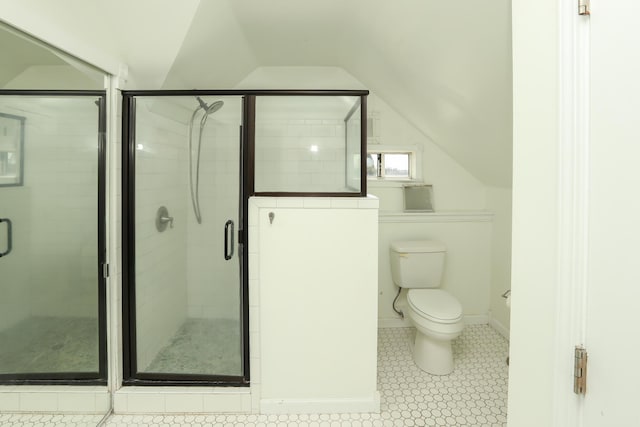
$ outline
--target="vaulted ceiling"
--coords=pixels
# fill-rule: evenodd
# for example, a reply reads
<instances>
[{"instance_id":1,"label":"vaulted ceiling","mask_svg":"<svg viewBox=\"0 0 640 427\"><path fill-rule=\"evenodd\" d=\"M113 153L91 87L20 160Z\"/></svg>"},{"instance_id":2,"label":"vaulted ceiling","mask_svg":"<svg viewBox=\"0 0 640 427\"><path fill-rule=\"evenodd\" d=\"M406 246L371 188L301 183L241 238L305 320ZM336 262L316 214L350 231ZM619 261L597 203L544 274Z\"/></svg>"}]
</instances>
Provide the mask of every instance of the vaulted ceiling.
<instances>
[{"instance_id":1,"label":"vaulted ceiling","mask_svg":"<svg viewBox=\"0 0 640 427\"><path fill-rule=\"evenodd\" d=\"M86 52L88 61L98 47L106 58L114 58L128 65L135 88L233 88L259 67L288 67L305 66L342 68L375 93L482 182L491 186L510 187L512 146L511 7L511 0L267 0L192 0L176 2L169 0L115 0L108 2L97 0L9 0L3 12L15 26L32 27L34 35L47 39L46 31L33 29L35 17L23 18L29 10L37 12L43 28L73 37L77 52Z\"/></svg>"}]
</instances>

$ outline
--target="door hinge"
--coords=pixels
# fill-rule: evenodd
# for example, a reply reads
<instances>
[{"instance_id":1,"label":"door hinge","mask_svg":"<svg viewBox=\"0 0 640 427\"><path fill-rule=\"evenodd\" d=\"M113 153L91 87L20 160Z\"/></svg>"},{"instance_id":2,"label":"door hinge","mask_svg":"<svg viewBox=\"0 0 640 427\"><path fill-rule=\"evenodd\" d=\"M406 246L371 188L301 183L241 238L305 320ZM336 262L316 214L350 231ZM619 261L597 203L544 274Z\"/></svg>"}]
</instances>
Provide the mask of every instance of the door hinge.
<instances>
[{"instance_id":1,"label":"door hinge","mask_svg":"<svg viewBox=\"0 0 640 427\"><path fill-rule=\"evenodd\" d=\"M105 279L109 277L109 264L105 263L103 263L102 266L102 275Z\"/></svg>"},{"instance_id":2,"label":"door hinge","mask_svg":"<svg viewBox=\"0 0 640 427\"><path fill-rule=\"evenodd\" d=\"M586 394L587 366L587 361L588 357L586 349L582 346L579 345L575 347L574 356L574 392L577 394L582 395Z\"/></svg>"},{"instance_id":3,"label":"door hinge","mask_svg":"<svg viewBox=\"0 0 640 427\"><path fill-rule=\"evenodd\" d=\"M590 15L590 0L578 0L578 9L579 15Z\"/></svg>"}]
</instances>

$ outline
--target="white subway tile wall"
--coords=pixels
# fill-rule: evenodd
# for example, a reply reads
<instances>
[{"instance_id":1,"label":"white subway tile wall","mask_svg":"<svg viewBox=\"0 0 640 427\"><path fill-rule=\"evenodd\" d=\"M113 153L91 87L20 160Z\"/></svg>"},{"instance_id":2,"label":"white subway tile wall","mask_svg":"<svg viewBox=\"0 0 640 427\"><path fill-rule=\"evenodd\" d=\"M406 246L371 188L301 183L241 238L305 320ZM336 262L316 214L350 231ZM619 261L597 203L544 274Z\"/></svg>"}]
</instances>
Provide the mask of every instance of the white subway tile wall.
<instances>
[{"instance_id":1,"label":"white subway tile wall","mask_svg":"<svg viewBox=\"0 0 640 427\"><path fill-rule=\"evenodd\" d=\"M165 347L187 317L187 289L183 285L187 275L187 228L185 219L188 212L186 203L188 184L186 126L160 117L147 109L147 104L138 101L136 115L136 159L135 190L136 298L137 354L138 370L145 371L159 350ZM174 218L174 226L160 233L155 227L156 213L161 206L165 206Z\"/></svg>"},{"instance_id":2,"label":"white subway tile wall","mask_svg":"<svg viewBox=\"0 0 640 427\"><path fill-rule=\"evenodd\" d=\"M336 192L345 190L345 125L343 120L292 120L256 121L256 142L255 146L256 172L255 186L258 192L280 191L285 192Z\"/></svg>"},{"instance_id":3,"label":"white subway tile wall","mask_svg":"<svg viewBox=\"0 0 640 427\"><path fill-rule=\"evenodd\" d=\"M241 104L239 99L225 97L223 109L211 116L207 121L202 140L199 188L202 223L198 224L194 215L191 201L187 194L187 215L186 219L188 239L187 258L188 284L188 314L190 318L240 320L240 277L239 273L237 232L240 226L238 216L240 205L240 145ZM234 224L235 251L232 259L226 260L224 256L224 228L227 220L232 220Z\"/></svg>"},{"instance_id":4,"label":"white subway tile wall","mask_svg":"<svg viewBox=\"0 0 640 427\"><path fill-rule=\"evenodd\" d=\"M24 184L16 187L3 187L0 193L1 215L13 221L14 249L3 265L3 277L0 281L0 329L6 331L11 328L24 330L20 337L30 338L29 325L48 319L73 318L80 321L86 320L89 347L97 347L98 283L97 245L98 195L98 128L99 110L95 103L96 97L3 97L0 103L1 112L25 117L24 142ZM98 370L98 361L96 357L80 370L72 360L62 360L37 354L41 363L38 371L51 371ZM32 358L22 354L11 355L12 348L19 353L20 343L3 343L4 356L14 358L20 365L15 371L28 371ZM73 338L73 333L63 328L52 328L49 336L54 336ZM56 349L46 348L47 355L53 355Z\"/></svg>"}]
</instances>

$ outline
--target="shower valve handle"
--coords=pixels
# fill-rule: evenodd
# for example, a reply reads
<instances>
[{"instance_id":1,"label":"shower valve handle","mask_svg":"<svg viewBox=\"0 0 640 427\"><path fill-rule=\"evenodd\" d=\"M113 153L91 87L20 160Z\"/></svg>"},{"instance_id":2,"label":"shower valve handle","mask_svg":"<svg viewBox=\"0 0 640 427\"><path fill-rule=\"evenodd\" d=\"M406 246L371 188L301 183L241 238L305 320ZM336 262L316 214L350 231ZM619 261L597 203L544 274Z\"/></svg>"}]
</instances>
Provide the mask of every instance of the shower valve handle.
<instances>
[{"instance_id":1,"label":"shower valve handle","mask_svg":"<svg viewBox=\"0 0 640 427\"><path fill-rule=\"evenodd\" d=\"M174 227L173 223L174 221L174 217L169 215L168 209L164 206L161 206L156 213L155 222L156 228L159 232L163 232L167 229L167 224L172 228Z\"/></svg>"},{"instance_id":2,"label":"shower valve handle","mask_svg":"<svg viewBox=\"0 0 640 427\"><path fill-rule=\"evenodd\" d=\"M170 228L173 228L173 224L174 218L171 216L164 216L160 217L160 222L163 223L169 223Z\"/></svg>"}]
</instances>

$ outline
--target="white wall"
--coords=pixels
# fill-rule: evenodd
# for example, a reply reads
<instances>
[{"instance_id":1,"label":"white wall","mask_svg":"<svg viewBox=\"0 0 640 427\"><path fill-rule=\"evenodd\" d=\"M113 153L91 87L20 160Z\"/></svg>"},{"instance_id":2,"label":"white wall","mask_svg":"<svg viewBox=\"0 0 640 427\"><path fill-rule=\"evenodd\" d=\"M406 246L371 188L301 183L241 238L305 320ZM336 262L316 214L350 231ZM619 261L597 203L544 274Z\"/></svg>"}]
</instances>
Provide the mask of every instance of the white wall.
<instances>
[{"instance_id":1,"label":"white wall","mask_svg":"<svg viewBox=\"0 0 640 427\"><path fill-rule=\"evenodd\" d=\"M514 102L513 228L512 298L508 414L508 425L516 427L553 425L554 371L556 316L556 294L558 287L558 172L559 138L558 79L560 74L558 64L558 1L546 0L534 2L518 0L513 2Z\"/></svg>"},{"instance_id":2,"label":"white wall","mask_svg":"<svg viewBox=\"0 0 640 427\"><path fill-rule=\"evenodd\" d=\"M464 314L469 322L479 322L486 323L489 306L489 294L491 275L491 243L492 215L485 213L475 213L463 216L449 215L381 216L379 227L379 290L378 313L381 326L411 326L407 316L403 322L391 307L398 289L392 281L389 257L390 246L393 241L434 239L445 243L447 252L442 282L442 288L448 291L460 301ZM401 310L405 311L406 302L404 291L396 306Z\"/></svg>"},{"instance_id":3,"label":"white wall","mask_svg":"<svg viewBox=\"0 0 640 427\"><path fill-rule=\"evenodd\" d=\"M509 339L510 319L510 311L506 304L505 299L501 297L511 286L511 247L512 225L512 190L508 188L502 188L488 187L487 192L487 207L493 214L493 221L491 241L491 281L489 303L490 301L490 323L504 336Z\"/></svg>"},{"instance_id":4,"label":"white wall","mask_svg":"<svg viewBox=\"0 0 640 427\"><path fill-rule=\"evenodd\" d=\"M421 158L421 180L434 186L434 206L437 211L450 211L481 210L486 208L486 190L484 185L446 153L428 137L413 126L406 119L400 115L375 93L371 93L368 98L368 116L374 118L376 128L374 136L368 139L369 148L374 149L378 147L417 147ZM403 197L401 184L391 185L377 184L369 180L368 191L380 198L380 210L396 212L403 210Z\"/></svg>"},{"instance_id":5,"label":"white wall","mask_svg":"<svg viewBox=\"0 0 640 427\"><path fill-rule=\"evenodd\" d=\"M376 304L377 282L377 200L370 198L252 198L249 217L251 242L256 243L250 258L253 295L259 298L259 306L254 313L259 315L259 348L252 347L252 366L258 363L259 368L252 373L252 385L260 388L262 412L370 412L379 409L379 398L376 388L377 321ZM270 212L274 213L273 224L269 220Z\"/></svg>"},{"instance_id":6,"label":"white wall","mask_svg":"<svg viewBox=\"0 0 640 427\"><path fill-rule=\"evenodd\" d=\"M379 183L369 180L368 192L380 198L379 285L379 317L381 326L411 325L406 318L403 322L391 308L398 289L392 282L389 259L389 248L392 241L405 240L436 239L442 241L448 248L442 287L458 298L469 321L487 321L492 280L492 266L508 264L508 256L493 257L492 252L493 216L487 212L487 191L486 187L376 95L372 93L369 97L369 114L374 120L375 132L368 142L371 149L378 147L393 148L417 147L421 182L433 185L435 214L404 215L402 183ZM406 303L403 293L397 306L402 309Z\"/></svg>"}]
</instances>

